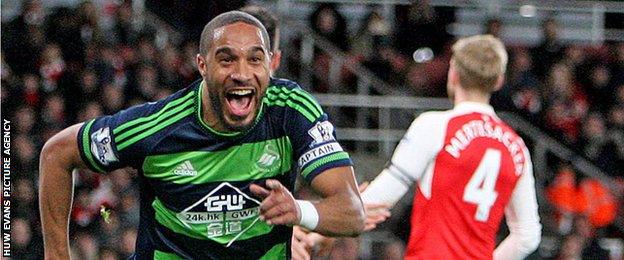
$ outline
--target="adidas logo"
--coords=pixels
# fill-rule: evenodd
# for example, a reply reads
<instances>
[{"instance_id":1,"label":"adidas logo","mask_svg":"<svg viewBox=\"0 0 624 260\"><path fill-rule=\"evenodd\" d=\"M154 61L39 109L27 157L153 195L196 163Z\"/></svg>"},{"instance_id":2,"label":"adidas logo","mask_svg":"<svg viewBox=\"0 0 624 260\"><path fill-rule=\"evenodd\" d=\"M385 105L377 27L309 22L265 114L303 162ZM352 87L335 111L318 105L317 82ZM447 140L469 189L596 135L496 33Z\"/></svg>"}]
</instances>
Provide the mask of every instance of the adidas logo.
<instances>
[{"instance_id":1,"label":"adidas logo","mask_svg":"<svg viewBox=\"0 0 624 260\"><path fill-rule=\"evenodd\" d=\"M188 176L196 176L197 174L197 172L193 167L189 160L186 160L186 161L175 168L173 172L175 175Z\"/></svg>"}]
</instances>

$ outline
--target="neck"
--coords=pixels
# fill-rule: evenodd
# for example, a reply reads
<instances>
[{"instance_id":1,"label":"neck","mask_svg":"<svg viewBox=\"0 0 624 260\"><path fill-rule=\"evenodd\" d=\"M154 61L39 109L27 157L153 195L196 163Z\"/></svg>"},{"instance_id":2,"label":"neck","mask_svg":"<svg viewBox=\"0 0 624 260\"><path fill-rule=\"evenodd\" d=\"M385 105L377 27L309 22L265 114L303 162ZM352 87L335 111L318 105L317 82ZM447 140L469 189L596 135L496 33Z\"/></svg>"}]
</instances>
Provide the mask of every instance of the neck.
<instances>
[{"instance_id":1,"label":"neck","mask_svg":"<svg viewBox=\"0 0 624 260\"><path fill-rule=\"evenodd\" d=\"M467 90L463 89L461 86L456 88L456 92L454 96L454 105L456 105L463 102L473 102L478 103L489 104L490 96L490 94L485 94L479 91L475 90L469 91L471 90Z\"/></svg>"}]
</instances>

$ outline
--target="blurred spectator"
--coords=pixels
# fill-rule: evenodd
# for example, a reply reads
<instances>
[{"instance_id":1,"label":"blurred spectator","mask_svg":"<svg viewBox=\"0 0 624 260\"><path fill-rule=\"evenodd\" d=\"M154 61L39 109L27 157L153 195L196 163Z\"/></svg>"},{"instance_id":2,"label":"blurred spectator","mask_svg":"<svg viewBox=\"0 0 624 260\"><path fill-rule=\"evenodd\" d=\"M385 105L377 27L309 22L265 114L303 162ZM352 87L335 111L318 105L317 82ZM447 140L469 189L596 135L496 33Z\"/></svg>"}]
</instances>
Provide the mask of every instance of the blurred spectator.
<instances>
[{"instance_id":1,"label":"blurred spectator","mask_svg":"<svg viewBox=\"0 0 624 260\"><path fill-rule=\"evenodd\" d=\"M23 134L29 136L33 136L30 134L34 134L34 128L36 121L36 116L35 111L30 107L26 106L22 106L18 108L17 107L15 115L15 121L14 119L15 124L16 134Z\"/></svg>"},{"instance_id":2,"label":"blurred spectator","mask_svg":"<svg viewBox=\"0 0 624 260\"><path fill-rule=\"evenodd\" d=\"M440 12L429 5L429 1L416 1L410 5L395 5L396 23L396 31L394 36L396 47L403 55L410 56L417 49L421 47L428 47L432 49L436 55L443 53L443 48L453 37L444 29L450 21L446 21L439 16Z\"/></svg>"},{"instance_id":3,"label":"blurred spectator","mask_svg":"<svg viewBox=\"0 0 624 260\"><path fill-rule=\"evenodd\" d=\"M558 259L609 259L609 253L598 244L598 237L595 230L585 217L579 216L574 220L574 232L567 236L565 236L561 247Z\"/></svg>"},{"instance_id":4,"label":"blurred spectator","mask_svg":"<svg viewBox=\"0 0 624 260\"><path fill-rule=\"evenodd\" d=\"M531 57L525 49L518 49L515 53L510 69L508 82L511 82L502 89L500 94L504 97L510 96L513 103L514 108L530 119L534 122L540 122L539 116L542 111L544 103L541 91L542 86L537 77L532 70L533 61ZM508 103L508 101L502 100L497 103L500 104Z\"/></svg>"},{"instance_id":5,"label":"blurred spectator","mask_svg":"<svg viewBox=\"0 0 624 260\"><path fill-rule=\"evenodd\" d=\"M65 100L59 95L55 93L48 96L45 99L42 111L42 115L41 118L43 123L50 126L59 127L63 127L67 125L67 120L65 111Z\"/></svg>"},{"instance_id":6,"label":"blurred spectator","mask_svg":"<svg viewBox=\"0 0 624 260\"><path fill-rule=\"evenodd\" d=\"M15 191L14 189L15 198L14 203L16 204L13 212L14 216L27 219L32 217L34 215L38 215L37 208L38 208L36 196L37 196L33 182L30 178L21 177L14 182Z\"/></svg>"},{"instance_id":7,"label":"blurred spectator","mask_svg":"<svg viewBox=\"0 0 624 260\"><path fill-rule=\"evenodd\" d=\"M589 83L585 89L589 99L592 103L592 106L604 113L608 110L614 89L611 84L612 84L611 77L611 73L607 66L598 64L591 69L590 79Z\"/></svg>"},{"instance_id":8,"label":"blurred spectator","mask_svg":"<svg viewBox=\"0 0 624 260\"><path fill-rule=\"evenodd\" d=\"M545 78L549 68L559 61L563 55L564 47L558 38L559 26L554 17L549 17L542 22L542 40L537 47L533 49L533 60L539 60L540 62L535 64L535 71L540 78Z\"/></svg>"},{"instance_id":9,"label":"blurred spectator","mask_svg":"<svg viewBox=\"0 0 624 260\"><path fill-rule=\"evenodd\" d=\"M58 45L53 43L46 45L43 51L41 59L39 62L39 71L41 76L43 80L43 87L46 92L51 92L56 90L58 81L61 77L66 69L66 65L62 55L61 50Z\"/></svg>"},{"instance_id":10,"label":"blurred spectator","mask_svg":"<svg viewBox=\"0 0 624 260\"><path fill-rule=\"evenodd\" d=\"M337 9L335 4L327 3L321 3L311 15L310 19L311 27L314 31L331 42L343 51L348 51L350 48L348 37L347 26L345 18L340 13Z\"/></svg>"},{"instance_id":11,"label":"blurred spectator","mask_svg":"<svg viewBox=\"0 0 624 260\"><path fill-rule=\"evenodd\" d=\"M592 113L585 118L582 125L581 135L576 147L582 148L582 153L589 159L608 173L615 176L617 171L621 171L620 165L618 163L621 159L620 155L617 148L617 143L618 141L613 138L617 138L618 131L615 131L612 136L607 128L607 124L601 114L596 113Z\"/></svg>"},{"instance_id":12,"label":"blurred spectator","mask_svg":"<svg viewBox=\"0 0 624 260\"><path fill-rule=\"evenodd\" d=\"M124 108L124 102L125 98L124 96L123 89L109 84L104 87L102 95L103 101L104 114L112 114Z\"/></svg>"},{"instance_id":13,"label":"blurred spectator","mask_svg":"<svg viewBox=\"0 0 624 260\"><path fill-rule=\"evenodd\" d=\"M33 234L33 230L30 223L26 220L22 218L12 218L11 229L11 252L13 256L17 256L21 259L43 259L42 248L42 244L38 244L33 238L36 236Z\"/></svg>"},{"instance_id":14,"label":"blurred spectator","mask_svg":"<svg viewBox=\"0 0 624 260\"><path fill-rule=\"evenodd\" d=\"M616 199L606 186L599 181L591 178L580 178L569 165L563 165L556 174L554 180L546 190L547 199L556 207L555 217L558 221L558 229L561 234L569 234L573 226L573 222L574 217L579 215L586 216L590 224L595 228L600 228L605 227L613 223L618 211L618 207Z\"/></svg>"},{"instance_id":15,"label":"blurred spectator","mask_svg":"<svg viewBox=\"0 0 624 260\"><path fill-rule=\"evenodd\" d=\"M120 238L119 243L117 246L120 250L121 258L124 259L129 259L134 252L135 250L135 245L137 237L137 232L135 228L134 227L130 229L125 229L122 231L121 240Z\"/></svg>"},{"instance_id":16,"label":"blurred spectator","mask_svg":"<svg viewBox=\"0 0 624 260\"><path fill-rule=\"evenodd\" d=\"M79 259L97 259L98 255L99 247L98 241L94 237L94 236L87 232L79 232L73 236L76 238L71 242L71 247L72 247L71 251L73 255L72 258Z\"/></svg>"},{"instance_id":17,"label":"blurred spectator","mask_svg":"<svg viewBox=\"0 0 624 260\"><path fill-rule=\"evenodd\" d=\"M579 125L582 118L586 115L588 108L588 103L586 97L574 81L569 67L562 63L557 63L552 68L549 75L548 88L546 91L548 97L550 98L545 117L547 127L555 132L560 133L567 142L572 143L576 141L579 133Z\"/></svg>"},{"instance_id":18,"label":"blurred spectator","mask_svg":"<svg viewBox=\"0 0 624 260\"><path fill-rule=\"evenodd\" d=\"M102 260L111 260L126 259L130 259L128 258L124 258L120 257L118 253L113 248L107 247L101 247L99 251L99 259Z\"/></svg>"},{"instance_id":19,"label":"blurred spectator","mask_svg":"<svg viewBox=\"0 0 624 260\"><path fill-rule=\"evenodd\" d=\"M351 42L353 43L353 49L352 54L365 59L369 59L378 53L374 51L382 44L387 44L391 42L392 27L381 14L379 6L369 6L369 12L363 20L355 36Z\"/></svg>"},{"instance_id":20,"label":"blurred spectator","mask_svg":"<svg viewBox=\"0 0 624 260\"><path fill-rule=\"evenodd\" d=\"M381 257L381 259L386 260L399 260L404 258L405 250L405 246L403 242L399 240L392 240L385 243L384 243L383 247L383 251Z\"/></svg>"},{"instance_id":21,"label":"blurred spectator","mask_svg":"<svg viewBox=\"0 0 624 260\"><path fill-rule=\"evenodd\" d=\"M501 20L498 18L489 18L486 22L484 27L485 27L484 33L487 34L493 35L494 37L501 38L501 34L503 29L503 25Z\"/></svg>"},{"instance_id":22,"label":"blurred spectator","mask_svg":"<svg viewBox=\"0 0 624 260\"><path fill-rule=\"evenodd\" d=\"M38 155L37 148L35 145L34 140L24 135L17 135L13 141L14 146L15 150L16 168L19 172L24 173L31 174L36 172L38 168L38 164L36 156Z\"/></svg>"}]
</instances>

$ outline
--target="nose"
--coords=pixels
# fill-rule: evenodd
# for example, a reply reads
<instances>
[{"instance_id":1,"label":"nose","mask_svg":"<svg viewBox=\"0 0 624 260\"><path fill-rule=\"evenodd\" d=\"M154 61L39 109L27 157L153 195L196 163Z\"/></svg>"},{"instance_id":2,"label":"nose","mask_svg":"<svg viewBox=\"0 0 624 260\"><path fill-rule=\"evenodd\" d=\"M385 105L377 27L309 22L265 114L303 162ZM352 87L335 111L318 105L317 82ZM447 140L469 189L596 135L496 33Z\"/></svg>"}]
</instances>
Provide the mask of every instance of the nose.
<instances>
[{"instance_id":1,"label":"nose","mask_svg":"<svg viewBox=\"0 0 624 260\"><path fill-rule=\"evenodd\" d=\"M248 65L244 62L239 62L232 74L231 75L232 80L236 83L238 84L245 85L251 80L252 76L251 70L250 70Z\"/></svg>"}]
</instances>

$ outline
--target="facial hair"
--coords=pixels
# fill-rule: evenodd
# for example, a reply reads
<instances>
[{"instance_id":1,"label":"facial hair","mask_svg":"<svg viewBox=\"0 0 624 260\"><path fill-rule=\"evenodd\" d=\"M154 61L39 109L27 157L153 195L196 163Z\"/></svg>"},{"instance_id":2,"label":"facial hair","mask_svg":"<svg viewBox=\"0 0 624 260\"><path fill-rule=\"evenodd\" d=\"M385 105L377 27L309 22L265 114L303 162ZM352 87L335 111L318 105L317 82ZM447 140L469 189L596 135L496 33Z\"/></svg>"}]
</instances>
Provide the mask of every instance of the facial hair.
<instances>
[{"instance_id":1,"label":"facial hair","mask_svg":"<svg viewBox=\"0 0 624 260\"><path fill-rule=\"evenodd\" d=\"M215 90L209 88L208 93L209 91L209 97L212 108L214 113L217 117L217 119L222 126L228 131L233 132L242 132L248 130L254 124L240 125L232 125L228 123L225 117L225 105L220 97L219 93Z\"/></svg>"}]
</instances>

